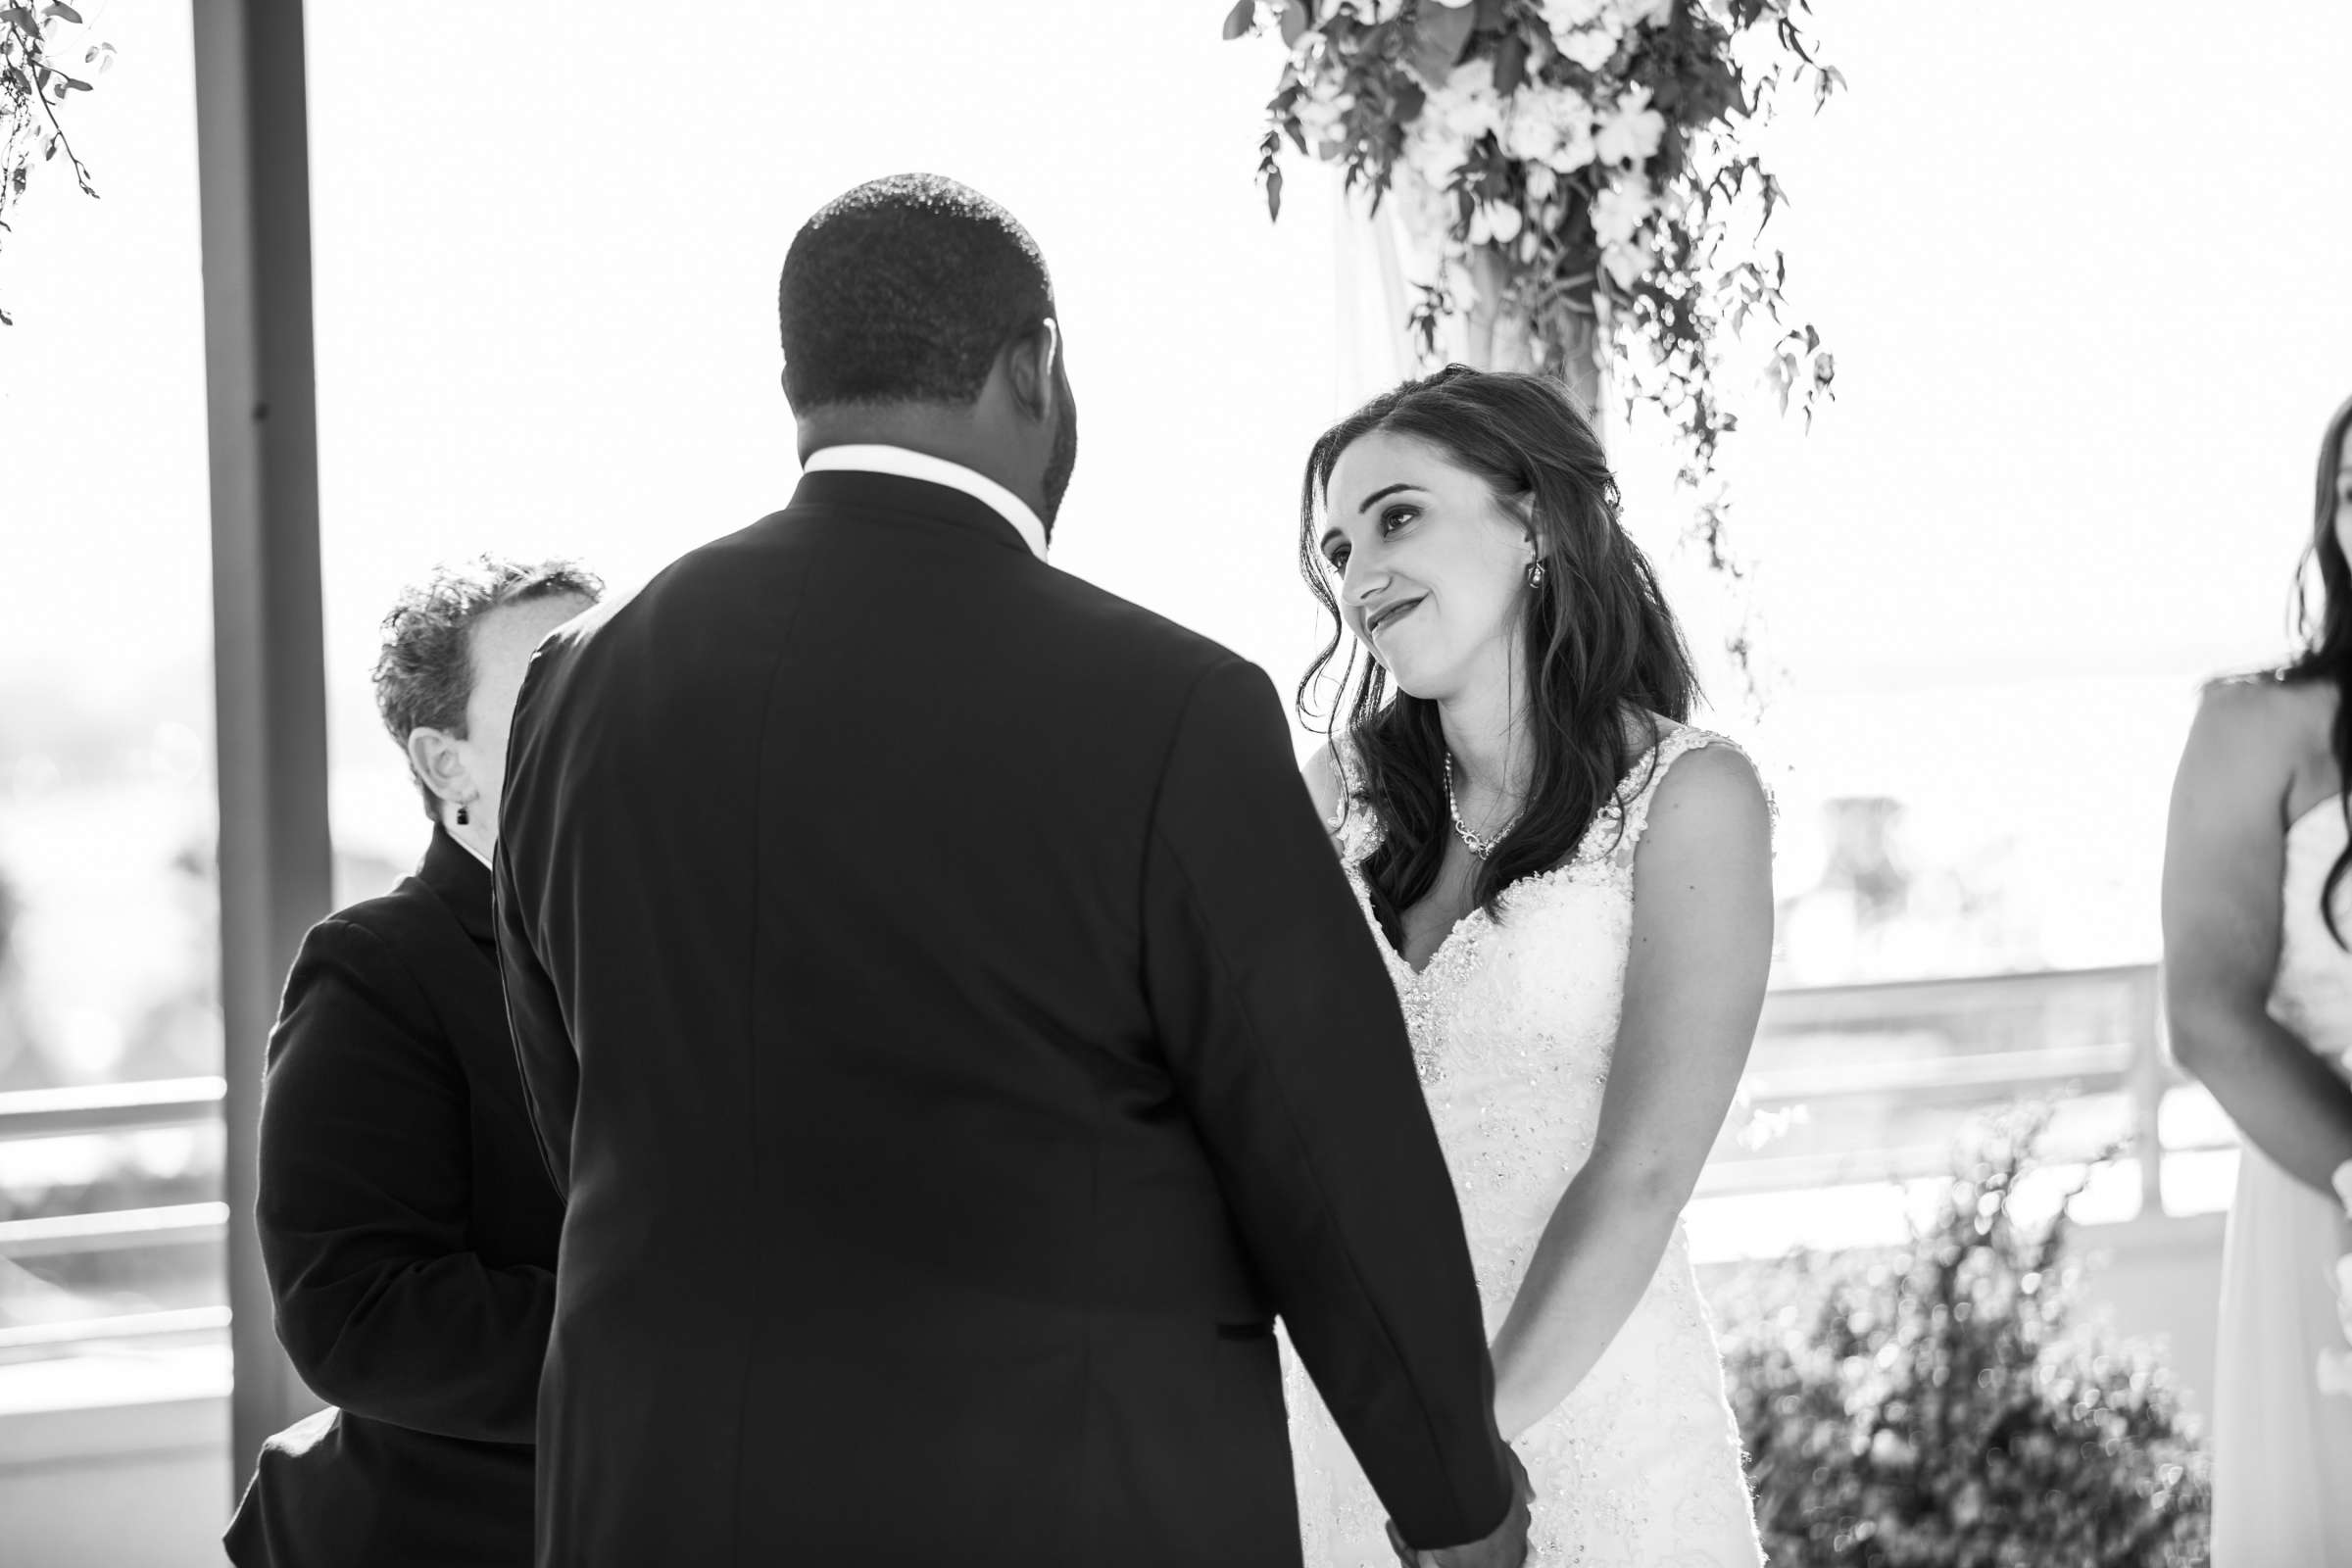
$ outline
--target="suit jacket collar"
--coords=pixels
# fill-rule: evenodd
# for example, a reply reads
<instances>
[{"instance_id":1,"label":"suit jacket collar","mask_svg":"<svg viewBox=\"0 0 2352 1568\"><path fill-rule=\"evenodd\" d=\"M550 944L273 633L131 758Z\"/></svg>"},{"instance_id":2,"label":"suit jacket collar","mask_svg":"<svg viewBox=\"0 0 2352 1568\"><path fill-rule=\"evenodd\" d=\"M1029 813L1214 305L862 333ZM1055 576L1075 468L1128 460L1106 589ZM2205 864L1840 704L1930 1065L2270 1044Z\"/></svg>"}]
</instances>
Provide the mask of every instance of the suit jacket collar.
<instances>
[{"instance_id":1,"label":"suit jacket collar","mask_svg":"<svg viewBox=\"0 0 2352 1568\"><path fill-rule=\"evenodd\" d=\"M448 906L468 935L483 943L494 942L493 881L491 872L472 853L437 825L417 871L416 878Z\"/></svg>"},{"instance_id":2,"label":"suit jacket collar","mask_svg":"<svg viewBox=\"0 0 2352 1568\"><path fill-rule=\"evenodd\" d=\"M1024 500L994 479L966 466L940 457L890 444L853 443L821 448L809 454L805 464L805 471L860 471L922 480L965 493L983 502L1009 524L1038 559L1045 560L1049 541L1046 524Z\"/></svg>"},{"instance_id":3,"label":"suit jacket collar","mask_svg":"<svg viewBox=\"0 0 2352 1568\"><path fill-rule=\"evenodd\" d=\"M1014 525L995 508L967 491L931 481L867 470L843 468L805 472L794 492L790 507L837 507L849 510L878 512L950 522L974 530L995 544L1028 555L1035 554Z\"/></svg>"}]
</instances>

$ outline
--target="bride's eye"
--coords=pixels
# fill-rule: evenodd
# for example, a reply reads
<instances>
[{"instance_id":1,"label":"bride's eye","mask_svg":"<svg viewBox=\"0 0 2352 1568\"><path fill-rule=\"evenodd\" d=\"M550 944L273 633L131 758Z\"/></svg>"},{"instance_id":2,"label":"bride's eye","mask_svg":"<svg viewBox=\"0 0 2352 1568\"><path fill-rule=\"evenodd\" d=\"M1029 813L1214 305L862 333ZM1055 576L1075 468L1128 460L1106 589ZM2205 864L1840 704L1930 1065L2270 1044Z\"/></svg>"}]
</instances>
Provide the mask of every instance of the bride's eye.
<instances>
[{"instance_id":1,"label":"bride's eye","mask_svg":"<svg viewBox=\"0 0 2352 1568\"><path fill-rule=\"evenodd\" d=\"M1384 532L1390 532L1410 522L1418 517L1419 512L1418 508L1407 506L1396 506L1389 509L1382 514L1381 521Z\"/></svg>"},{"instance_id":2,"label":"bride's eye","mask_svg":"<svg viewBox=\"0 0 2352 1568\"><path fill-rule=\"evenodd\" d=\"M1327 553L1326 561L1334 576L1343 574L1350 552L1345 547L1339 547Z\"/></svg>"}]
</instances>

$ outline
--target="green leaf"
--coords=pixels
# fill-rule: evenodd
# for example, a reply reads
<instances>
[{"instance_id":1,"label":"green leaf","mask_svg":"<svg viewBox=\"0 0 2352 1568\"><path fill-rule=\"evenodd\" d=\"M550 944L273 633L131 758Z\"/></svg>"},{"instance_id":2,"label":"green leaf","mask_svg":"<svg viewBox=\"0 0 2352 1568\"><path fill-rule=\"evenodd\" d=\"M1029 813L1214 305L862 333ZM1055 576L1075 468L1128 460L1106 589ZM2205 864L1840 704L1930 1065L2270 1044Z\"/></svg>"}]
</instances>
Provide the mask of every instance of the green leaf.
<instances>
[{"instance_id":1,"label":"green leaf","mask_svg":"<svg viewBox=\"0 0 2352 1568\"><path fill-rule=\"evenodd\" d=\"M1238 0L1236 4L1228 14L1223 24L1222 39L1229 41L1244 37L1252 29L1255 14L1255 0Z\"/></svg>"},{"instance_id":2,"label":"green leaf","mask_svg":"<svg viewBox=\"0 0 2352 1568\"><path fill-rule=\"evenodd\" d=\"M1476 11L1468 6L1454 8L1425 2L1419 13L1418 24L1405 63L1425 82L1433 86L1444 84L1462 56L1476 24Z\"/></svg>"},{"instance_id":3,"label":"green leaf","mask_svg":"<svg viewBox=\"0 0 2352 1568\"><path fill-rule=\"evenodd\" d=\"M1523 82L1528 55L1528 48L1525 36L1514 34L1503 41L1496 53L1494 69L1494 79L1497 92L1506 96L1514 92Z\"/></svg>"},{"instance_id":4,"label":"green leaf","mask_svg":"<svg viewBox=\"0 0 2352 1568\"><path fill-rule=\"evenodd\" d=\"M1278 220L1283 187L1283 175L1278 168L1266 173L1265 185L1270 220Z\"/></svg>"},{"instance_id":5,"label":"green leaf","mask_svg":"<svg viewBox=\"0 0 2352 1568\"><path fill-rule=\"evenodd\" d=\"M1280 34L1286 46L1294 48L1308 29L1310 23L1308 9L1302 0L1289 0L1285 7L1279 20Z\"/></svg>"},{"instance_id":6,"label":"green leaf","mask_svg":"<svg viewBox=\"0 0 2352 1568\"><path fill-rule=\"evenodd\" d=\"M74 24L80 24L84 22L80 14L62 0L54 0L42 10L43 17L60 19Z\"/></svg>"},{"instance_id":7,"label":"green leaf","mask_svg":"<svg viewBox=\"0 0 2352 1568\"><path fill-rule=\"evenodd\" d=\"M28 7L20 5L0 8L0 22L10 23L29 37L38 38L40 33L39 24Z\"/></svg>"},{"instance_id":8,"label":"green leaf","mask_svg":"<svg viewBox=\"0 0 2352 1568\"><path fill-rule=\"evenodd\" d=\"M108 42L102 42L89 50L85 55L85 64L95 63L100 74L111 68L117 52L115 46Z\"/></svg>"}]
</instances>

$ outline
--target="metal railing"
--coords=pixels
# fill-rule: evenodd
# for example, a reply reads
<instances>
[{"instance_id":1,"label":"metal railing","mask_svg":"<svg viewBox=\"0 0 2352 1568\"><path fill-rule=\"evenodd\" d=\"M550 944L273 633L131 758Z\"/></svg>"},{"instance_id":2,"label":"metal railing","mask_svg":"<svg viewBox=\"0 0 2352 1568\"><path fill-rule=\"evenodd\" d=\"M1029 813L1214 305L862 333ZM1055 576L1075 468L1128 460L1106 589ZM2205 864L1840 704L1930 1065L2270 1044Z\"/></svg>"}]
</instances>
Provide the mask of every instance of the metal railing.
<instances>
[{"instance_id":1,"label":"metal railing","mask_svg":"<svg viewBox=\"0 0 2352 1568\"><path fill-rule=\"evenodd\" d=\"M0 1093L0 1143L201 1126L218 1121L225 1093L224 1079L215 1076ZM225 1202L209 1201L0 1221L0 1260L12 1261L162 1246L222 1243L230 1214ZM0 1327L0 1351L26 1346L182 1333L227 1322L223 1306Z\"/></svg>"},{"instance_id":2,"label":"metal railing","mask_svg":"<svg viewBox=\"0 0 2352 1568\"><path fill-rule=\"evenodd\" d=\"M225 1092L224 1079L215 1076L0 1093L0 1142L74 1135L200 1125L219 1115Z\"/></svg>"},{"instance_id":3,"label":"metal railing","mask_svg":"<svg viewBox=\"0 0 2352 1568\"><path fill-rule=\"evenodd\" d=\"M2127 1102L2128 1156L2136 1167L2142 1215L2164 1215L2162 1107L2167 1091L2186 1081L2170 1060L2164 1037L2160 969L2154 963L1982 976L1777 989L1768 994L1742 1094L1754 1109L1897 1095L1911 1104L1987 1105L2019 1098L2062 1099L2120 1093ZM1696 1191L1703 1198L1938 1176L1949 1169L1950 1150L1942 1144L1917 1144L1804 1155L1711 1160ZM1842 1059L1776 1065L1774 1044L1841 1038L1858 1042ZM1916 1047L1924 1036L1946 1049L1936 1051L1867 1049L1872 1040ZM2065 1044L2042 1043L2070 1027L2088 1038ZM2199 1152L2228 1144L2192 1143L2168 1152Z\"/></svg>"},{"instance_id":4,"label":"metal railing","mask_svg":"<svg viewBox=\"0 0 2352 1568\"><path fill-rule=\"evenodd\" d=\"M2063 1098L2121 1093L2128 1102L2130 1154L2138 1167L2142 1213L2162 1215L2165 1146L2157 1114L2167 1089L2180 1080L2164 1052L2158 972L2154 964L1947 979L1780 989L1768 995L1743 1094L1756 1110L1897 1096L1907 1104L1965 1107L2024 1097ZM221 1112L224 1084L217 1077L0 1094L0 1142L213 1124ZM23 1260L92 1251L221 1242L227 1233L228 1205L212 1201L0 1222L0 1260ZM1697 1189L1701 1198L1866 1184L1936 1175L1948 1168L1949 1149L1941 1144L1911 1144L1808 1154L1721 1158L1711 1161ZM226 1307L206 1307L0 1329L0 1348L216 1330L228 1319ZM2036 1046L2061 1024L2090 1038ZM1809 1042L1813 1058L1786 1048Z\"/></svg>"}]
</instances>

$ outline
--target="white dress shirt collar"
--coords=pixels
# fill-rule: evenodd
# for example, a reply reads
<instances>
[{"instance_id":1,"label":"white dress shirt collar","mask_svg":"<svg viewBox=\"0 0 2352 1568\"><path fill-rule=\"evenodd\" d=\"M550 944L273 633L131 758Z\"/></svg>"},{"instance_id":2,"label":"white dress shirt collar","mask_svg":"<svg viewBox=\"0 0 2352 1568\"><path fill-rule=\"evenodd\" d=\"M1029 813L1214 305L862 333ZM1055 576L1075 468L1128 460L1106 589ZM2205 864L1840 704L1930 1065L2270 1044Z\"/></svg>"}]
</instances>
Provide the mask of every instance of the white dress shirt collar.
<instances>
[{"instance_id":1,"label":"white dress shirt collar","mask_svg":"<svg viewBox=\"0 0 2352 1568\"><path fill-rule=\"evenodd\" d=\"M826 447L810 454L803 466L806 472L853 470L881 473L929 482L961 491L986 504L1008 522L1040 561L1047 559L1047 533L1043 522L1029 506L1005 487L962 465L891 444L851 444Z\"/></svg>"}]
</instances>

